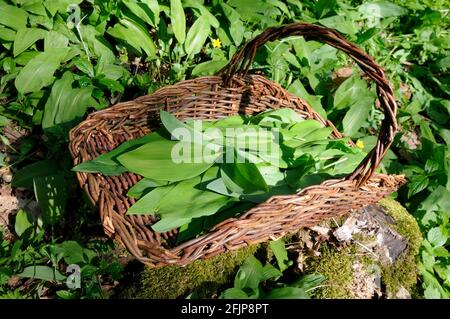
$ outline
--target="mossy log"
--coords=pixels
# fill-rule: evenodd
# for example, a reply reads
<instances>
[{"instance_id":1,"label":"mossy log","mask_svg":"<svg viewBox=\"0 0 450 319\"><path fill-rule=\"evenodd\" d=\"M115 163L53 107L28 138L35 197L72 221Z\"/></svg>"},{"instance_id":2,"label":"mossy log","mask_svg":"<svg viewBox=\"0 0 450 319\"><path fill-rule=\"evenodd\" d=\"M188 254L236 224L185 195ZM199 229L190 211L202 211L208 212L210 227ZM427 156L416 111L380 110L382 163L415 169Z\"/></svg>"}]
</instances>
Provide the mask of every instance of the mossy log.
<instances>
[{"instance_id":1,"label":"mossy log","mask_svg":"<svg viewBox=\"0 0 450 319\"><path fill-rule=\"evenodd\" d=\"M379 204L392 219L389 232L398 233L404 243L404 248L392 262L387 262L381 258L375 258L376 253L365 251L369 243L377 238L366 238L361 234L355 234L353 239L345 248L337 249L331 245L322 245L320 256L308 258L304 272L308 273L317 272L322 273L327 278L320 288L314 291L313 297L320 298L372 298L375 290L381 286L387 297L400 297L399 293L407 291L406 295L414 294L414 289L417 279L417 256L422 237L416 221L400 204L390 199L383 199ZM116 293L115 298L185 298L190 295L197 298L211 298L215 296L232 282L236 271L247 257L256 253L261 261L270 259L271 253L266 244L262 244L224 253L208 260L198 260L184 267L176 266L170 266L154 269L146 267L129 283L124 286Z\"/></svg>"}]
</instances>

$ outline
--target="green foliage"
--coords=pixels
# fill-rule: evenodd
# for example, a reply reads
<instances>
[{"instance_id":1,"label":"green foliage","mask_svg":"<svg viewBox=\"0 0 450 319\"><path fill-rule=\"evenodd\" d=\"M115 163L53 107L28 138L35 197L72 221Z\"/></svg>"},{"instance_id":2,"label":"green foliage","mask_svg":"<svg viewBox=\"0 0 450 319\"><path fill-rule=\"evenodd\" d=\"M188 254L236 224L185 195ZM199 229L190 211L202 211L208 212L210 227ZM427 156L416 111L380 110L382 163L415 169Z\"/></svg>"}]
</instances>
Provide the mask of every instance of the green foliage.
<instances>
[{"instance_id":1,"label":"green foliage","mask_svg":"<svg viewBox=\"0 0 450 319\"><path fill-rule=\"evenodd\" d=\"M253 256L249 256L240 267L235 276L233 287L223 291L219 298L224 299L309 299L310 296L308 292L318 287L326 278L320 274L311 274L305 275L290 283L283 283L280 278L286 269L287 253L282 239L270 243L272 249L276 257L278 265L278 269L268 262L263 266L261 262Z\"/></svg>"},{"instance_id":2,"label":"green foliage","mask_svg":"<svg viewBox=\"0 0 450 319\"><path fill-rule=\"evenodd\" d=\"M0 154L0 166L10 166L14 172L13 186L31 188L43 178L62 174L67 185L75 185L67 153L68 130L79 122L92 109L101 109L120 101L126 101L184 79L202 75L213 74L223 67L240 45L268 27L301 20L334 28L374 57L385 70L393 86L398 103L400 131L380 170L385 172L405 174L410 182L398 192L397 198L417 219L425 236L421 251L422 286L425 297L448 297L450 293L448 240L450 207L449 148L450 135L449 68L449 16L447 0L385 1L244 1L232 0L196 1L162 0L84 1L80 0L31 2L6 0L0 4L0 127L13 123L33 132L33 137L21 142L18 150L11 155ZM373 133L378 129L382 114L373 102L376 91L342 54L327 45L295 37L266 45L256 53L254 67L295 94L303 98L319 113L352 138L363 141L367 152L374 144ZM42 247L49 244L37 226L27 230L26 222L17 226L22 235L32 234L42 239L34 244L4 244L17 253L23 249ZM49 187L39 191L41 209L45 210L52 194L59 194ZM110 174L117 174L121 168L116 156L105 159L101 164L110 168ZM12 268L16 274L32 264L20 263ZM352 69L352 77L340 76L342 68ZM67 209L58 195L61 217ZM99 162L89 162L92 172L98 168ZM71 297L72 293L60 291L59 297ZM2 291L8 296L16 296L14 291ZM302 166L309 163L308 157L302 157ZM356 158L341 165L353 164L360 160ZM1 140L8 146L8 140L0 133ZM32 224L39 225L40 215ZM315 182L324 177L314 176ZM44 157L33 155L44 152ZM42 127L46 137L41 138ZM292 183L299 179L291 176Z\"/></svg>"}]
</instances>

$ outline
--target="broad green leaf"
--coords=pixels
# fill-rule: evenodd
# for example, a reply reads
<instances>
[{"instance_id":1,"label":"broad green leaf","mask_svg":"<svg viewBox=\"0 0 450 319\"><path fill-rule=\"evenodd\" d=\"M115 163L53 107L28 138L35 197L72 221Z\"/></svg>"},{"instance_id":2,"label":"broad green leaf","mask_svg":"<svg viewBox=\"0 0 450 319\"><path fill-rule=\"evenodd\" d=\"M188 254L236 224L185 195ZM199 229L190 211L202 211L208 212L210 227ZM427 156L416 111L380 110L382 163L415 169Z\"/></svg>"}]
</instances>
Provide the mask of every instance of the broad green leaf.
<instances>
[{"instance_id":1,"label":"broad green leaf","mask_svg":"<svg viewBox=\"0 0 450 319\"><path fill-rule=\"evenodd\" d=\"M400 16L406 14L408 11L404 8L393 3L389 1L368 1L370 2L365 2L358 7L358 11L362 13L366 17L382 18L396 16Z\"/></svg>"},{"instance_id":2,"label":"broad green leaf","mask_svg":"<svg viewBox=\"0 0 450 319\"><path fill-rule=\"evenodd\" d=\"M67 264L78 264L83 263L85 262L84 249L79 243L75 241L70 240L68 241L64 241L61 245L62 250L63 248L64 254L64 259Z\"/></svg>"},{"instance_id":3,"label":"broad green leaf","mask_svg":"<svg viewBox=\"0 0 450 319\"><path fill-rule=\"evenodd\" d=\"M186 53L190 56L194 55L200 52L204 45L209 35L210 31L210 25L206 16L200 16L194 23L189 30L187 34L186 39L184 44Z\"/></svg>"},{"instance_id":4,"label":"broad green leaf","mask_svg":"<svg viewBox=\"0 0 450 319\"><path fill-rule=\"evenodd\" d=\"M333 104L335 109L344 109L349 107L353 105L357 101L361 98L364 98L368 91L366 83L361 79L360 79L358 75L353 75L347 79L339 86L334 95L334 99Z\"/></svg>"},{"instance_id":5,"label":"broad green leaf","mask_svg":"<svg viewBox=\"0 0 450 319\"><path fill-rule=\"evenodd\" d=\"M0 24L2 24L16 30L22 29L26 27L28 16L27 12L24 10L15 6L9 5L1 1L0 6Z\"/></svg>"},{"instance_id":6,"label":"broad green leaf","mask_svg":"<svg viewBox=\"0 0 450 319\"><path fill-rule=\"evenodd\" d=\"M263 276L263 267L260 261L253 256L249 256L240 267L235 277L234 283L234 287L241 290L245 291L249 291L256 295L258 290L259 285L262 280Z\"/></svg>"},{"instance_id":7,"label":"broad green leaf","mask_svg":"<svg viewBox=\"0 0 450 319\"><path fill-rule=\"evenodd\" d=\"M42 122L42 127L45 129L49 129L56 125L66 123L71 123L72 121L80 119L84 114L89 106L95 105L95 101L93 101L92 95L93 87L86 87L75 89L71 88L74 78L71 72L65 72L60 80L57 80L53 85L50 96L45 105L44 114Z\"/></svg>"},{"instance_id":8,"label":"broad green leaf","mask_svg":"<svg viewBox=\"0 0 450 319\"><path fill-rule=\"evenodd\" d=\"M199 144L206 143L211 140L211 138L202 133L200 129L196 129L196 123L200 124L200 122L194 122L193 126L188 125L179 120L173 115L166 111L162 110L160 112L160 119L165 129L170 133L172 137L180 141L191 143L197 143Z\"/></svg>"},{"instance_id":9,"label":"broad green leaf","mask_svg":"<svg viewBox=\"0 0 450 319\"><path fill-rule=\"evenodd\" d=\"M28 1L25 1L21 3L21 8L27 11L28 12L38 15L45 16L47 14L44 6L42 2L38 0L32 0Z\"/></svg>"},{"instance_id":10,"label":"broad green leaf","mask_svg":"<svg viewBox=\"0 0 450 319\"><path fill-rule=\"evenodd\" d=\"M320 101L322 96L314 95L309 94L306 90L303 85L299 80L295 80L288 89L289 92L297 96L298 97L303 99L309 103L314 110L316 112L320 115L321 115L325 120L327 115Z\"/></svg>"},{"instance_id":11,"label":"broad green leaf","mask_svg":"<svg viewBox=\"0 0 450 319\"><path fill-rule=\"evenodd\" d=\"M235 157L235 163L225 163L221 165L221 176L226 186L231 192L243 195L247 195L261 193L268 191L268 186L265 181L258 169L256 165L252 163L239 163L237 157Z\"/></svg>"},{"instance_id":12,"label":"broad green leaf","mask_svg":"<svg viewBox=\"0 0 450 319\"><path fill-rule=\"evenodd\" d=\"M12 181L12 187L22 187L30 189L34 188L33 187L33 178L57 174L59 170L58 165L55 165L55 162L51 160L43 160L30 164L24 167L14 174Z\"/></svg>"},{"instance_id":13,"label":"broad green leaf","mask_svg":"<svg viewBox=\"0 0 450 319\"><path fill-rule=\"evenodd\" d=\"M439 227L434 227L428 231L427 236L428 241L434 246L436 247L443 246L446 242L448 238L448 232L445 228Z\"/></svg>"},{"instance_id":14,"label":"broad green leaf","mask_svg":"<svg viewBox=\"0 0 450 319\"><path fill-rule=\"evenodd\" d=\"M303 289L295 287L280 287L282 288L277 288L273 289L267 293L264 297L266 299L310 299L310 297Z\"/></svg>"},{"instance_id":15,"label":"broad green leaf","mask_svg":"<svg viewBox=\"0 0 450 319\"><path fill-rule=\"evenodd\" d=\"M179 141L162 140L148 143L130 152L118 156L117 160L130 171L151 179L162 180L178 181L194 177L205 171L214 164L215 160L222 154L219 151L211 150L206 146L199 145L194 143Z\"/></svg>"},{"instance_id":16,"label":"broad green leaf","mask_svg":"<svg viewBox=\"0 0 450 319\"><path fill-rule=\"evenodd\" d=\"M45 36L44 41L44 51L47 51L53 48L65 48L67 47L69 43L69 39L63 34L59 32L53 31L48 31Z\"/></svg>"},{"instance_id":17,"label":"broad green leaf","mask_svg":"<svg viewBox=\"0 0 450 319\"><path fill-rule=\"evenodd\" d=\"M38 40L42 39L46 36L47 32L46 30L35 28L22 28L17 31L14 42L13 49L13 53L14 57L15 57L27 49L32 45Z\"/></svg>"},{"instance_id":18,"label":"broad green leaf","mask_svg":"<svg viewBox=\"0 0 450 319\"><path fill-rule=\"evenodd\" d=\"M229 32L236 46L240 45L242 43L245 30L245 28L241 19L241 16L232 7L227 4L221 2L220 5L225 15L229 21Z\"/></svg>"},{"instance_id":19,"label":"broad green leaf","mask_svg":"<svg viewBox=\"0 0 450 319\"><path fill-rule=\"evenodd\" d=\"M87 58L83 57L77 57L72 61L77 68L84 73L90 76L90 77L94 77L94 70L93 66L89 60Z\"/></svg>"},{"instance_id":20,"label":"broad green leaf","mask_svg":"<svg viewBox=\"0 0 450 319\"><path fill-rule=\"evenodd\" d=\"M15 85L18 91L23 94L40 90L43 87L52 83L54 72L59 68L60 64L66 57L69 52L69 49L57 48L59 49L53 49L40 53L29 61L23 69L19 73L15 81Z\"/></svg>"},{"instance_id":21,"label":"broad green leaf","mask_svg":"<svg viewBox=\"0 0 450 319\"><path fill-rule=\"evenodd\" d=\"M158 205L161 201L175 186L175 184L171 184L166 186L158 187L154 189L137 201L133 206L128 209L127 214L155 214L158 208Z\"/></svg>"},{"instance_id":22,"label":"broad green leaf","mask_svg":"<svg viewBox=\"0 0 450 319\"><path fill-rule=\"evenodd\" d=\"M14 226L16 234L20 237L26 230L33 226L33 221L32 217L28 212L21 209L17 212L16 217L15 224Z\"/></svg>"},{"instance_id":23,"label":"broad green leaf","mask_svg":"<svg viewBox=\"0 0 450 319\"><path fill-rule=\"evenodd\" d=\"M213 75L215 74L225 66L228 62L225 60L219 60L217 61L209 61L198 64L192 69L192 75L195 76Z\"/></svg>"},{"instance_id":24,"label":"broad green leaf","mask_svg":"<svg viewBox=\"0 0 450 319\"><path fill-rule=\"evenodd\" d=\"M143 1L129 0L124 0L123 2L131 12L144 21L149 24L155 27L159 24L159 5L157 0L147 0Z\"/></svg>"},{"instance_id":25,"label":"broad green leaf","mask_svg":"<svg viewBox=\"0 0 450 319\"><path fill-rule=\"evenodd\" d=\"M73 14L74 10L68 10L73 6L78 5L84 0L44 0L44 4L45 6L51 14L53 16L58 12L63 13L70 12Z\"/></svg>"},{"instance_id":26,"label":"broad green leaf","mask_svg":"<svg viewBox=\"0 0 450 319\"><path fill-rule=\"evenodd\" d=\"M343 130L344 134L350 136L354 136L362 126L367 120L371 108L373 103L373 98L370 97L366 98L361 98L360 101L352 105L347 113L344 117L343 122Z\"/></svg>"},{"instance_id":27,"label":"broad green leaf","mask_svg":"<svg viewBox=\"0 0 450 319\"><path fill-rule=\"evenodd\" d=\"M23 272L16 275L22 278L27 278L38 279L46 281L62 281L66 279L67 278L63 275L57 270L53 268L51 268L47 266L38 265L36 266L31 266L24 268Z\"/></svg>"},{"instance_id":28,"label":"broad green leaf","mask_svg":"<svg viewBox=\"0 0 450 319\"><path fill-rule=\"evenodd\" d=\"M425 189L428 185L429 183L429 179L427 176L421 175L414 175L410 180L408 184L408 197L411 197Z\"/></svg>"},{"instance_id":29,"label":"broad green leaf","mask_svg":"<svg viewBox=\"0 0 450 319\"><path fill-rule=\"evenodd\" d=\"M182 0L170 0L170 16L172 27L175 37L180 44L182 44L185 42L186 32L186 19L183 7L181 1Z\"/></svg>"},{"instance_id":30,"label":"broad green leaf","mask_svg":"<svg viewBox=\"0 0 450 319\"><path fill-rule=\"evenodd\" d=\"M302 276L292 284L289 285L292 286L300 288L306 291L313 289L320 285L326 278L323 275L319 274L308 274Z\"/></svg>"},{"instance_id":31,"label":"broad green leaf","mask_svg":"<svg viewBox=\"0 0 450 319\"><path fill-rule=\"evenodd\" d=\"M93 173L101 173L105 175L119 175L127 171L125 167L121 165L117 159L118 156L124 153L129 152L147 143L152 141L163 140L163 138L157 131L139 138L127 141L122 144L111 151L103 154L99 156L92 160L83 162L72 168L72 171L84 172Z\"/></svg>"},{"instance_id":32,"label":"broad green leaf","mask_svg":"<svg viewBox=\"0 0 450 319\"><path fill-rule=\"evenodd\" d=\"M276 279L282 276L282 272L278 269L273 266L269 263L267 263L263 268L262 281L265 281L271 279Z\"/></svg>"},{"instance_id":33,"label":"broad green leaf","mask_svg":"<svg viewBox=\"0 0 450 319\"><path fill-rule=\"evenodd\" d=\"M17 32L13 30L2 26L0 24L0 40L3 40L7 42L11 42L15 40L16 33Z\"/></svg>"},{"instance_id":34,"label":"broad green leaf","mask_svg":"<svg viewBox=\"0 0 450 319\"><path fill-rule=\"evenodd\" d=\"M43 221L45 225L53 225L61 221L62 216L64 213L67 196L66 189L66 185L62 174L49 176L37 177L33 178L34 190L34 194L41 210Z\"/></svg>"},{"instance_id":35,"label":"broad green leaf","mask_svg":"<svg viewBox=\"0 0 450 319\"><path fill-rule=\"evenodd\" d=\"M289 259L287 253L287 252L284 241L281 239L278 240L269 242L270 247L276 258L278 266L281 272L282 272L288 268L290 263L289 264Z\"/></svg>"},{"instance_id":36,"label":"broad green leaf","mask_svg":"<svg viewBox=\"0 0 450 319\"><path fill-rule=\"evenodd\" d=\"M138 52L146 53L148 57L155 57L156 48L147 30L144 29L141 25L134 21L128 18L120 19L120 22L109 28L107 32L114 37L119 39L130 46Z\"/></svg>"},{"instance_id":37,"label":"broad green leaf","mask_svg":"<svg viewBox=\"0 0 450 319\"><path fill-rule=\"evenodd\" d=\"M353 20L349 20L344 16L339 15L335 15L333 16L321 19L318 22L323 25L329 28L335 29L344 34L348 34L350 35L355 34L358 30Z\"/></svg>"},{"instance_id":38,"label":"broad green leaf","mask_svg":"<svg viewBox=\"0 0 450 319\"><path fill-rule=\"evenodd\" d=\"M222 299L248 299L248 295L242 290L237 288L232 288L226 289L220 296L219 298Z\"/></svg>"},{"instance_id":39,"label":"broad green leaf","mask_svg":"<svg viewBox=\"0 0 450 319\"><path fill-rule=\"evenodd\" d=\"M141 180L128 190L127 195L134 198L138 198L152 189L156 187L163 186L167 185L170 182L166 181L159 181L153 180L146 178L141 179Z\"/></svg>"},{"instance_id":40,"label":"broad green leaf","mask_svg":"<svg viewBox=\"0 0 450 319\"><path fill-rule=\"evenodd\" d=\"M80 33L82 34L84 41L87 45L89 54L96 56L99 60L100 58L106 63L114 63L116 58L112 47L109 43L103 36L103 34L96 30L94 26L81 24L80 27Z\"/></svg>"}]
</instances>

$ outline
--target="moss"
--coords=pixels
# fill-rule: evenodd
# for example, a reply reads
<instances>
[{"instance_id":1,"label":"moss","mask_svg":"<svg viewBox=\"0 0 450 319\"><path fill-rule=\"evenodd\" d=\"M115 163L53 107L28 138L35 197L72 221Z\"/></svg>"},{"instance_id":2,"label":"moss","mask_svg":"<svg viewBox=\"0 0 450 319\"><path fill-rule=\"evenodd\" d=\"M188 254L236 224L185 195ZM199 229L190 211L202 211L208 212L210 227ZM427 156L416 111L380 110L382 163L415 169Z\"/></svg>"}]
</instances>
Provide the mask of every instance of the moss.
<instances>
[{"instance_id":1,"label":"moss","mask_svg":"<svg viewBox=\"0 0 450 319\"><path fill-rule=\"evenodd\" d=\"M339 251L331 248L326 244L321 250L321 256L310 261L307 268L308 270L319 273L325 276L326 280L322 285L322 287L313 292L314 297L322 299L325 298L335 299L352 298L351 293L348 288L353 279L352 265L354 258L353 254L354 248L351 246Z\"/></svg>"},{"instance_id":2,"label":"moss","mask_svg":"<svg viewBox=\"0 0 450 319\"><path fill-rule=\"evenodd\" d=\"M396 222L392 228L396 230L402 237L408 240L408 248L393 264L387 267L382 267L382 273L383 281L391 297L395 297L398 289L402 286L413 295L415 294L418 272L418 259L419 249L423 240L423 238L417 223L411 214L402 206L397 202L389 198L387 198L380 201L380 205L384 207L388 213Z\"/></svg>"},{"instance_id":3,"label":"moss","mask_svg":"<svg viewBox=\"0 0 450 319\"><path fill-rule=\"evenodd\" d=\"M132 299L134 298L157 299L172 299L180 297L185 297L194 291L197 298L210 298L213 294L217 292L218 288L231 281L238 268L248 256L253 255L257 250L259 246L255 245L249 247L245 247L234 251L230 251L205 260L197 260L184 267L176 266L168 266L160 268L152 268L146 267L142 272L137 280L131 285L127 287L116 297Z\"/></svg>"},{"instance_id":4,"label":"moss","mask_svg":"<svg viewBox=\"0 0 450 319\"><path fill-rule=\"evenodd\" d=\"M386 289L388 296L394 298L399 288L403 287L414 295L417 281L418 269L417 265L419 248L421 244L422 240L421 232L414 218L409 214L407 210L394 200L388 198L382 200L379 204L385 208L387 213L396 221L392 228L408 241L408 247L398 258L392 265L383 266L380 262L376 261L367 254L362 254L361 247L357 244L338 250L325 244L321 250L321 256L311 259L306 268L306 272L317 272L322 274L327 278L320 288L314 292L314 298L329 298L333 299L350 298L354 298L355 293L352 288L359 285L353 281L361 279L356 278L352 266L356 263L362 264L364 268L361 272L373 273L374 269L381 269L381 280ZM354 236L361 243L365 243L373 241L374 237Z\"/></svg>"}]
</instances>

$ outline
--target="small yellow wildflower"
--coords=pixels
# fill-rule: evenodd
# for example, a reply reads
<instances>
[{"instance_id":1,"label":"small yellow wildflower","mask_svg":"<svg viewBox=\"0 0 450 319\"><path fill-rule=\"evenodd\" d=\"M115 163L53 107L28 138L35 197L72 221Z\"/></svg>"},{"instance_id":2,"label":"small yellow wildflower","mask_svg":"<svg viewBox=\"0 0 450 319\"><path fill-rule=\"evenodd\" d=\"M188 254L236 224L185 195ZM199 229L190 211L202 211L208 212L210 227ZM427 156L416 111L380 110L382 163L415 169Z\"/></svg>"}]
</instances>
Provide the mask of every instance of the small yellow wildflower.
<instances>
[{"instance_id":1,"label":"small yellow wildflower","mask_svg":"<svg viewBox=\"0 0 450 319\"><path fill-rule=\"evenodd\" d=\"M356 146L361 149L365 148L364 147L364 144L362 140L358 139L356 143Z\"/></svg>"},{"instance_id":2,"label":"small yellow wildflower","mask_svg":"<svg viewBox=\"0 0 450 319\"><path fill-rule=\"evenodd\" d=\"M218 37L217 39L213 39L212 42L213 47L216 48L221 48L222 46L221 40Z\"/></svg>"}]
</instances>

